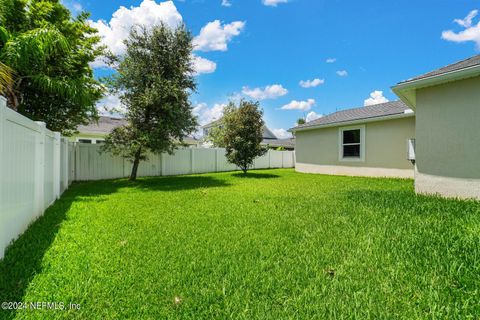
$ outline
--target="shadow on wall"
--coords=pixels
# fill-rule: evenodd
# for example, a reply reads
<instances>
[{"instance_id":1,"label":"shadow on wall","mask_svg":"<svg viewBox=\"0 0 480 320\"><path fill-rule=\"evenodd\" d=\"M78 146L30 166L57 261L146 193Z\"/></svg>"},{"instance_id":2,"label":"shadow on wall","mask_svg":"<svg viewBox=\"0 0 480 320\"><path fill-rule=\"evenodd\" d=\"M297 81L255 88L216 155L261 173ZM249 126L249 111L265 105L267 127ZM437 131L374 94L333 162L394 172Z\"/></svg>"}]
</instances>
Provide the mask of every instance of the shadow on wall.
<instances>
[{"instance_id":1,"label":"shadow on wall","mask_svg":"<svg viewBox=\"0 0 480 320\"><path fill-rule=\"evenodd\" d=\"M40 217L15 241L7 248L4 259L0 261L0 302L17 302L22 301L28 287L34 276L42 271L42 260L62 226L62 222L66 219L69 210L73 202L103 201L97 196L105 196L117 192L123 188L131 188L166 192L211 187L225 187L229 185L226 181L207 176L178 176L174 177L141 178L133 183L127 180L100 181L75 183ZM15 318L15 310L1 310L5 313L0 318L11 319Z\"/></svg>"}]
</instances>

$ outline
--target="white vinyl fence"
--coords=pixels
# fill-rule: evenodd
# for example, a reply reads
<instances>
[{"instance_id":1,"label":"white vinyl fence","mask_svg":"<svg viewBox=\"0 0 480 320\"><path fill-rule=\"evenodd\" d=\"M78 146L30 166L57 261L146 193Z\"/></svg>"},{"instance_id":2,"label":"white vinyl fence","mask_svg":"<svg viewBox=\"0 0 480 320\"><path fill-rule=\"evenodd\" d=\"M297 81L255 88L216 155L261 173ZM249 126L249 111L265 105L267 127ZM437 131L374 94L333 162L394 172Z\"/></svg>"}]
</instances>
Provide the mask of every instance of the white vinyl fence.
<instances>
[{"instance_id":1,"label":"white vinyl fence","mask_svg":"<svg viewBox=\"0 0 480 320\"><path fill-rule=\"evenodd\" d=\"M9 243L25 231L31 222L40 216L68 187L72 181L78 181L120 178L129 176L132 164L122 158L99 152L102 145L73 144L59 134L46 129L45 124L40 122L34 122L6 107L5 99L0 96L0 259L3 258L4 252ZM228 171L237 170L235 166L227 162L224 149L192 149L179 149L173 154L150 155L149 160L140 164L138 176L159 176ZM271 151L256 160L253 169L274 168L289 168L294 166L294 153L290 151Z\"/></svg>"},{"instance_id":2,"label":"white vinyl fence","mask_svg":"<svg viewBox=\"0 0 480 320\"><path fill-rule=\"evenodd\" d=\"M173 155L163 154L154 154L148 156L148 160L140 163L138 171L138 176L161 176L217 172L238 170L238 167L227 162L225 155L225 149L201 148L191 148L187 149L178 149ZM131 173L132 165L130 162L120 157L116 157L109 154L101 152L101 145L95 144L80 144L75 144L75 181L81 181L109 179L128 177ZM294 167L294 151L277 151L269 150L265 155L256 159L252 169L283 168L290 168Z\"/></svg>"},{"instance_id":3,"label":"white vinyl fence","mask_svg":"<svg viewBox=\"0 0 480 320\"><path fill-rule=\"evenodd\" d=\"M43 213L45 209L55 201L68 186L70 182L68 168L68 153L69 143L65 138L61 138L59 134L46 129L44 123L34 122L6 107L4 98L0 96L0 258L3 257L5 247L28 227L30 223Z\"/></svg>"}]
</instances>

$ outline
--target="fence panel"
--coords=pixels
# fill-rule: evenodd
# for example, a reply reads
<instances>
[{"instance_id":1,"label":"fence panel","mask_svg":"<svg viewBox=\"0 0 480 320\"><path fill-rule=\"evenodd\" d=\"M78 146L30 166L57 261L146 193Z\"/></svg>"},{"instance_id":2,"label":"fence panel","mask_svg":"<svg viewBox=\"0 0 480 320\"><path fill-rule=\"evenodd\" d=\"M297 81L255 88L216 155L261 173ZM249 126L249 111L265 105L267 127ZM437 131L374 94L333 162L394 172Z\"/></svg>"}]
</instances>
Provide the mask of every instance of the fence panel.
<instances>
[{"instance_id":1,"label":"fence panel","mask_svg":"<svg viewBox=\"0 0 480 320\"><path fill-rule=\"evenodd\" d=\"M269 152L270 158L270 168L282 168L283 166L283 151L271 151Z\"/></svg>"},{"instance_id":2,"label":"fence panel","mask_svg":"<svg viewBox=\"0 0 480 320\"><path fill-rule=\"evenodd\" d=\"M228 162L226 157L225 154L225 149L221 148L217 149L210 149L212 150L216 150L216 156L217 170L218 172L227 171L233 171L238 169L236 166Z\"/></svg>"},{"instance_id":3,"label":"fence panel","mask_svg":"<svg viewBox=\"0 0 480 320\"><path fill-rule=\"evenodd\" d=\"M283 162L282 160L283 166L283 168L290 168L295 166L294 157L294 152L288 151L282 151L282 156Z\"/></svg>"},{"instance_id":4,"label":"fence panel","mask_svg":"<svg viewBox=\"0 0 480 320\"><path fill-rule=\"evenodd\" d=\"M68 168L67 155L61 156L60 135L46 129L45 124L32 121L12 110L7 108L5 99L0 96L0 259L3 258L4 252L9 243L23 233L31 222L41 215L48 206L59 197L62 187L62 166L64 170Z\"/></svg>"},{"instance_id":5,"label":"fence panel","mask_svg":"<svg viewBox=\"0 0 480 320\"><path fill-rule=\"evenodd\" d=\"M190 149L179 149L172 155L166 154L162 154L162 175L168 176L169 175L173 175L190 174L192 171L192 165L191 160L192 154Z\"/></svg>"},{"instance_id":6,"label":"fence panel","mask_svg":"<svg viewBox=\"0 0 480 320\"><path fill-rule=\"evenodd\" d=\"M192 160L193 166L193 173L200 173L217 172L217 158L215 149L209 149L193 148L189 150L191 150L193 158Z\"/></svg>"},{"instance_id":7,"label":"fence panel","mask_svg":"<svg viewBox=\"0 0 480 320\"><path fill-rule=\"evenodd\" d=\"M78 143L75 147L75 181L81 181L111 179L126 177L124 176L124 159L120 157L109 154L111 153L101 152L101 145Z\"/></svg>"},{"instance_id":8,"label":"fence panel","mask_svg":"<svg viewBox=\"0 0 480 320\"><path fill-rule=\"evenodd\" d=\"M269 152L271 151L269 151L264 155L255 159L254 162L253 168L256 169L265 169L270 167Z\"/></svg>"},{"instance_id":9,"label":"fence panel","mask_svg":"<svg viewBox=\"0 0 480 320\"><path fill-rule=\"evenodd\" d=\"M47 207L55 200L54 189L54 166L53 162L54 156L54 141L53 132L46 130L45 138L44 143L45 152L44 153L45 157L44 164L45 167L44 172L44 203Z\"/></svg>"}]
</instances>

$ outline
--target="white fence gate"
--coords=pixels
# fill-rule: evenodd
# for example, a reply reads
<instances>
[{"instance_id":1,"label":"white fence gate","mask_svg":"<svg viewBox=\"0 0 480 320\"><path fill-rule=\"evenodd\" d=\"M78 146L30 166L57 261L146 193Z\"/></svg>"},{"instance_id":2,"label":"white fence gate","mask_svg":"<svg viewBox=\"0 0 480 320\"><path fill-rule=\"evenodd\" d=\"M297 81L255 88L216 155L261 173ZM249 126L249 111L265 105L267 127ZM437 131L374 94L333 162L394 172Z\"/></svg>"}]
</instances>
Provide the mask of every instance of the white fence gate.
<instances>
[{"instance_id":1,"label":"white fence gate","mask_svg":"<svg viewBox=\"0 0 480 320\"><path fill-rule=\"evenodd\" d=\"M25 231L30 223L40 216L68 187L72 181L94 180L120 178L129 176L132 164L122 158L99 152L101 145L73 144L59 134L46 129L44 123L32 121L12 110L7 108L5 99L0 96L0 259L3 258L4 252L9 243ZM224 149L193 149L179 149L173 154L150 155L149 160L140 164L138 176L155 176L215 172L237 170L235 166L226 161ZM267 168L289 168L294 166L294 153L290 151L270 151L265 155L255 160L254 169Z\"/></svg>"},{"instance_id":2,"label":"white fence gate","mask_svg":"<svg viewBox=\"0 0 480 320\"><path fill-rule=\"evenodd\" d=\"M0 258L3 258L4 248L20 234L24 232L30 223L43 213L45 209L53 203L69 185L67 159L68 141L61 138L59 134L46 129L44 123L34 122L6 107L4 98L0 96Z\"/></svg>"}]
</instances>

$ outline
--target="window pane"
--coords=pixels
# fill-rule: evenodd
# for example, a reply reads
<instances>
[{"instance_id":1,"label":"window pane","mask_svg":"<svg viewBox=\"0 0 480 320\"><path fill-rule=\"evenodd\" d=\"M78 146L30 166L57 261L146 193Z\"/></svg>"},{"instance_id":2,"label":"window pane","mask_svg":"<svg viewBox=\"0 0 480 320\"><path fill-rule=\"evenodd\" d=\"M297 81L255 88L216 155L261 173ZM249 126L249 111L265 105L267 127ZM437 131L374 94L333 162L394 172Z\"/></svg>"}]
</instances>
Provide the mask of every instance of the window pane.
<instances>
[{"instance_id":1,"label":"window pane","mask_svg":"<svg viewBox=\"0 0 480 320\"><path fill-rule=\"evenodd\" d=\"M353 143L360 143L360 129L355 129L357 130L349 130L343 131L343 142L344 144Z\"/></svg>"},{"instance_id":2,"label":"window pane","mask_svg":"<svg viewBox=\"0 0 480 320\"><path fill-rule=\"evenodd\" d=\"M343 157L360 157L360 145L346 145L348 146L343 146Z\"/></svg>"}]
</instances>

